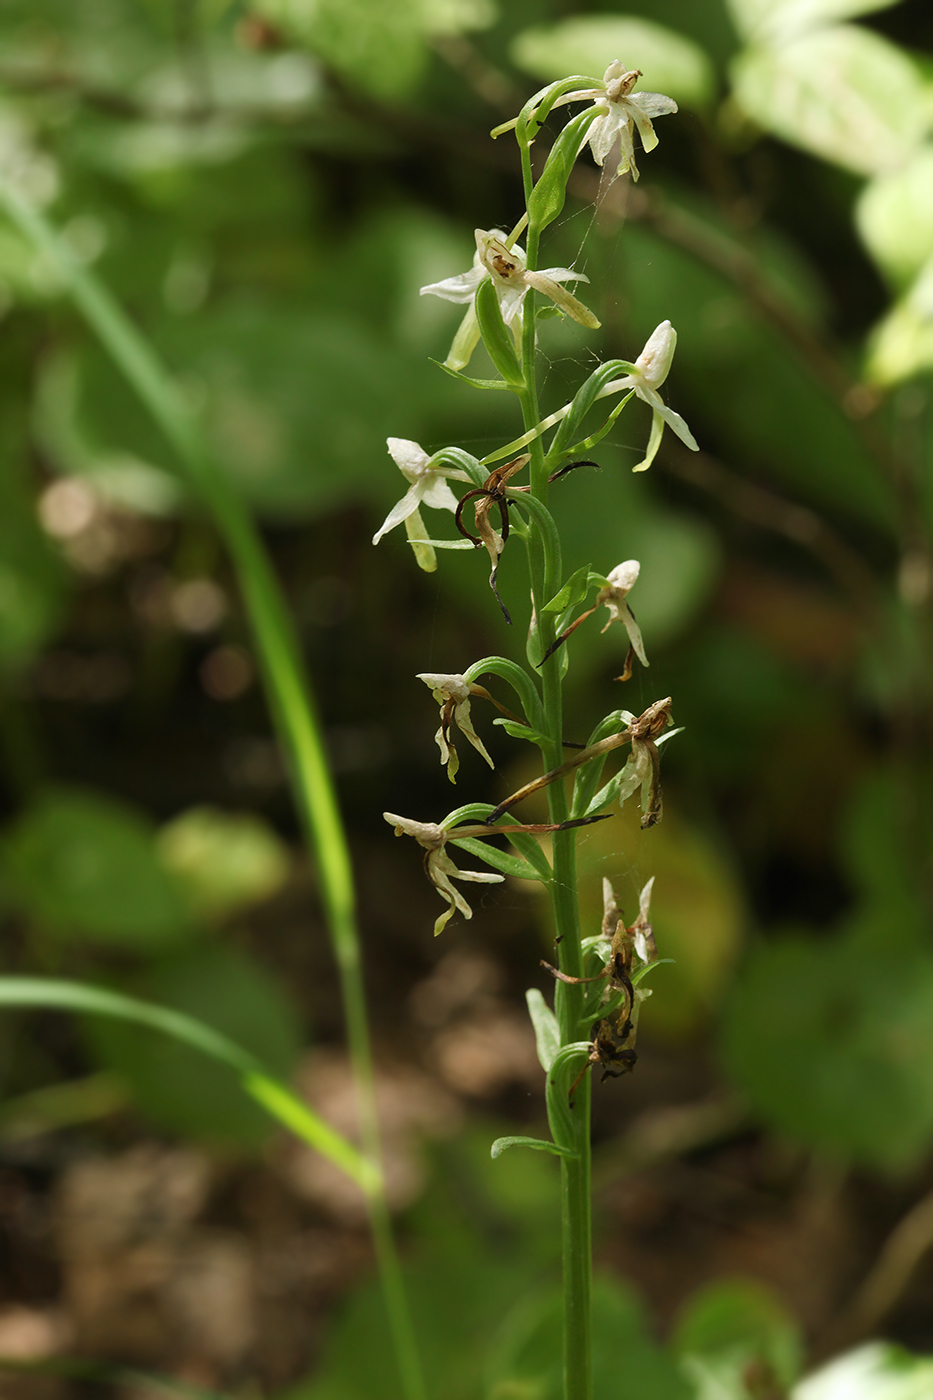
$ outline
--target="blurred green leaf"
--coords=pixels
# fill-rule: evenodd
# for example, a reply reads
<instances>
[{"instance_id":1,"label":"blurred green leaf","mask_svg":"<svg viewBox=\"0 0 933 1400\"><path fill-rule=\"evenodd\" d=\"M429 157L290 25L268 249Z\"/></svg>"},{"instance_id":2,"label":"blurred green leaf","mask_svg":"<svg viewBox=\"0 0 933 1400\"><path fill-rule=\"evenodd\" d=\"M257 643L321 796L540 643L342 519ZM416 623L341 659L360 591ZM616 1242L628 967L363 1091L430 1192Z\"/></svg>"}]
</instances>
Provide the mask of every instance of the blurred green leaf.
<instances>
[{"instance_id":1,"label":"blurred green leaf","mask_svg":"<svg viewBox=\"0 0 933 1400\"><path fill-rule=\"evenodd\" d=\"M644 1311L632 1290L606 1275L594 1278L592 1301L593 1354L593 1394L619 1400L688 1400L691 1388L679 1373L675 1362L651 1340ZM560 1400L563 1390L561 1300L557 1289L544 1291L539 1287L517 1301L508 1311L493 1336L488 1372L492 1386L487 1393L493 1400L527 1396L539 1400Z\"/></svg>"},{"instance_id":2,"label":"blurred green leaf","mask_svg":"<svg viewBox=\"0 0 933 1400\"><path fill-rule=\"evenodd\" d=\"M881 1342L873 1342L835 1359L799 1384L793 1391L793 1400L926 1400L933 1392L933 1361L926 1357L912 1355L900 1347Z\"/></svg>"},{"instance_id":3,"label":"blurred green leaf","mask_svg":"<svg viewBox=\"0 0 933 1400\"><path fill-rule=\"evenodd\" d=\"M169 451L131 390L97 348L89 346L80 356L66 351L51 354L40 370L34 407L36 433L52 464L64 474L87 477L103 499L146 514L163 515L174 513L184 495L184 486L171 470ZM94 420L97 403L100 427Z\"/></svg>"},{"instance_id":4,"label":"blurred green leaf","mask_svg":"<svg viewBox=\"0 0 933 1400\"><path fill-rule=\"evenodd\" d=\"M933 256L931 256L906 294L894 304L875 329L870 338L865 367L866 378L877 385L888 388L933 369Z\"/></svg>"},{"instance_id":5,"label":"blurred green leaf","mask_svg":"<svg viewBox=\"0 0 933 1400\"><path fill-rule=\"evenodd\" d=\"M638 89L659 91L688 107L706 107L712 100L715 88L712 66L701 46L659 23L631 16L582 15L548 26L537 26L519 33L511 44L510 55L514 64L544 81L558 80L573 71L600 79L608 65L617 59L637 65L643 73Z\"/></svg>"},{"instance_id":6,"label":"blurred green leaf","mask_svg":"<svg viewBox=\"0 0 933 1400\"><path fill-rule=\"evenodd\" d=\"M813 29L819 29L828 23L887 8L900 3L900 0L726 0L739 33L748 41L756 43L780 43Z\"/></svg>"},{"instance_id":7,"label":"blurred green leaf","mask_svg":"<svg viewBox=\"0 0 933 1400\"><path fill-rule=\"evenodd\" d=\"M756 949L734 989L724 1019L723 1048L727 1071L758 1114L774 1129L798 1141L840 1157L879 1166L902 1166L914 1160L933 1141L933 959L921 951L868 958L859 943L841 938L820 945L788 938Z\"/></svg>"},{"instance_id":8,"label":"blurred green leaf","mask_svg":"<svg viewBox=\"0 0 933 1400\"><path fill-rule=\"evenodd\" d=\"M905 167L872 180L863 190L856 209L856 220L859 231L867 247L880 266L897 285L903 287L915 277L929 260L933 241L933 146L925 146L917 151Z\"/></svg>"},{"instance_id":9,"label":"blurred green leaf","mask_svg":"<svg viewBox=\"0 0 933 1400\"><path fill-rule=\"evenodd\" d=\"M427 40L433 35L453 35L489 25L496 15L493 0L258 0L255 11L294 41L303 45L369 96L382 100L396 100L413 92L427 61Z\"/></svg>"},{"instance_id":10,"label":"blurred green leaf","mask_svg":"<svg viewBox=\"0 0 933 1400\"><path fill-rule=\"evenodd\" d=\"M184 936L190 929L190 915L181 890L159 859L152 825L140 810L108 796L76 789L50 788L43 791L7 833L1 852L11 897L41 927L60 936L121 947L129 951L150 951Z\"/></svg>"},{"instance_id":11,"label":"blurred green leaf","mask_svg":"<svg viewBox=\"0 0 933 1400\"><path fill-rule=\"evenodd\" d=\"M820 29L776 48L749 49L735 61L732 71L735 96L748 115L768 131L812 153L862 175L877 175L903 166L923 140L930 122L922 74L908 54L877 34L851 25Z\"/></svg>"},{"instance_id":12,"label":"blurred green leaf","mask_svg":"<svg viewBox=\"0 0 933 1400\"><path fill-rule=\"evenodd\" d=\"M96 1019L86 1021L86 1035L101 1062L122 1077L141 1112L161 1127L201 1141L247 1148L259 1146L273 1129L267 1114L243 1093L240 1085L223 1067L163 1034L115 1021ZM184 1013L218 1031L254 1055L277 1077L286 1078L295 1067L302 1039L295 1008L276 980L250 956L232 949L202 948L171 955L154 968L146 980L145 993L161 1005Z\"/></svg>"},{"instance_id":13,"label":"blurred green leaf","mask_svg":"<svg viewBox=\"0 0 933 1400\"><path fill-rule=\"evenodd\" d=\"M157 849L166 867L176 878L198 915L212 919L221 918L270 897L283 885L289 873L289 854L286 846L262 818L252 813L231 813L209 807L194 807L163 826L157 835Z\"/></svg>"},{"instance_id":14,"label":"blurred green leaf","mask_svg":"<svg viewBox=\"0 0 933 1400\"><path fill-rule=\"evenodd\" d=\"M698 1400L732 1400L748 1400L748 1374L760 1371L763 1389L768 1382L778 1394L788 1389L799 1375L802 1353L800 1329L777 1296L757 1280L736 1279L711 1283L692 1296L681 1313L671 1343L683 1359L685 1371L697 1382Z\"/></svg>"}]
</instances>

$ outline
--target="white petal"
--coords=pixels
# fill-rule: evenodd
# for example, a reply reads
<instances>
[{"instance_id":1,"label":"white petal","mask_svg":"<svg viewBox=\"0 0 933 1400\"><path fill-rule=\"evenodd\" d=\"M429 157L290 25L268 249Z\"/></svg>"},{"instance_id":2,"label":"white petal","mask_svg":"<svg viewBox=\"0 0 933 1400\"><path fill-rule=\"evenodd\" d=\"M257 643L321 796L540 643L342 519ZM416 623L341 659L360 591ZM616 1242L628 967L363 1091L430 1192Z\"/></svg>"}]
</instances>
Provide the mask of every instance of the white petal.
<instances>
[{"instance_id":1,"label":"white petal","mask_svg":"<svg viewBox=\"0 0 933 1400\"><path fill-rule=\"evenodd\" d=\"M469 362L473 351L481 338L475 310L475 305L472 301L456 333L445 363L448 368L455 370L463 370Z\"/></svg>"},{"instance_id":2,"label":"white petal","mask_svg":"<svg viewBox=\"0 0 933 1400\"><path fill-rule=\"evenodd\" d=\"M628 108L641 138L643 149L648 153L658 145L658 139L649 116L642 110L636 98L632 99L627 99L625 104Z\"/></svg>"},{"instance_id":3,"label":"white petal","mask_svg":"<svg viewBox=\"0 0 933 1400\"><path fill-rule=\"evenodd\" d=\"M534 273L527 274L529 278L533 276L544 276L555 282L578 281L589 282L589 277L572 269L556 267L552 268L541 269Z\"/></svg>"},{"instance_id":4,"label":"white petal","mask_svg":"<svg viewBox=\"0 0 933 1400\"><path fill-rule=\"evenodd\" d=\"M649 469L657 453L663 433L664 422L662 413L655 410L652 416L652 425L645 457L632 468L633 472L639 472Z\"/></svg>"},{"instance_id":5,"label":"white petal","mask_svg":"<svg viewBox=\"0 0 933 1400\"><path fill-rule=\"evenodd\" d=\"M634 94L628 99L630 103L637 105L646 116L653 117L674 113L678 111L677 103L671 98L662 94L651 92L640 92Z\"/></svg>"},{"instance_id":6,"label":"white petal","mask_svg":"<svg viewBox=\"0 0 933 1400\"><path fill-rule=\"evenodd\" d=\"M590 128L587 139L590 145L594 160L599 166L603 166L612 149L618 135L620 123L616 113L611 111L604 117L597 119Z\"/></svg>"},{"instance_id":7,"label":"white petal","mask_svg":"<svg viewBox=\"0 0 933 1400\"><path fill-rule=\"evenodd\" d=\"M462 674L456 673L416 673L416 678L421 680L431 689L435 699L442 704L451 697L459 701L467 700L470 694L469 687Z\"/></svg>"},{"instance_id":8,"label":"white petal","mask_svg":"<svg viewBox=\"0 0 933 1400\"><path fill-rule=\"evenodd\" d=\"M510 326L516 318L520 316L522 306L527 290L527 286L511 285L498 282L496 287L499 300L500 309L505 325Z\"/></svg>"},{"instance_id":9,"label":"white petal","mask_svg":"<svg viewBox=\"0 0 933 1400\"><path fill-rule=\"evenodd\" d=\"M387 441L387 448L394 461L409 481L413 482L418 479L429 460L429 456L416 441L390 437Z\"/></svg>"},{"instance_id":10,"label":"white petal","mask_svg":"<svg viewBox=\"0 0 933 1400\"><path fill-rule=\"evenodd\" d=\"M458 505L458 499L451 490L444 479L436 476L433 472L426 473L429 483L423 492L422 501L425 506L435 509L445 509L455 512Z\"/></svg>"},{"instance_id":11,"label":"white petal","mask_svg":"<svg viewBox=\"0 0 933 1400\"><path fill-rule=\"evenodd\" d=\"M468 272L420 287L420 295L432 294L455 303L466 303L471 301L479 284L488 274L485 269L473 267Z\"/></svg>"},{"instance_id":12,"label":"white petal","mask_svg":"<svg viewBox=\"0 0 933 1400\"><path fill-rule=\"evenodd\" d=\"M649 666L640 629L628 605L623 602L620 612L621 618L628 634L632 647L644 667Z\"/></svg>"},{"instance_id":13,"label":"white petal","mask_svg":"<svg viewBox=\"0 0 933 1400\"><path fill-rule=\"evenodd\" d=\"M613 568L607 577L614 590L621 590L624 594L631 590L640 575L640 562L634 559L630 559Z\"/></svg>"},{"instance_id":14,"label":"white petal","mask_svg":"<svg viewBox=\"0 0 933 1400\"><path fill-rule=\"evenodd\" d=\"M637 370L641 372L650 388L659 388L665 381L669 372L677 342L677 333L668 319L659 324L649 338L635 363Z\"/></svg>"},{"instance_id":15,"label":"white petal","mask_svg":"<svg viewBox=\"0 0 933 1400\"><path fill-rule=\"evenodd\" d=\"M387 533L400 524L417 511L423 489L419 483L411 486L402 499L393 506L380 528L374 536L372 541L374 545Z\"/></svg>"},{"instance_id":16,"label":"white petal","mask_svg":"<svg viewBox=\"0 0 933 1400\"><path fill-rule=\"evenodd\" d=\"M658 410L667 424L687 447L694 451L699 450L698 445L691 431L683 418L668 406Z\"/></svg>"},{"instance_id":17,"label":"white petal","mask_svg":"<svg viewBox=\"0 0 933 1400\"><path fill-rule=\"evenodd\" d=\"M435 550L431 544L425 542L426 530L420 511L416 509L405 520L406 533L412 548L418 567L424 572L433 573L437 568L437 560Z\"/></svg>"}]
</instances>

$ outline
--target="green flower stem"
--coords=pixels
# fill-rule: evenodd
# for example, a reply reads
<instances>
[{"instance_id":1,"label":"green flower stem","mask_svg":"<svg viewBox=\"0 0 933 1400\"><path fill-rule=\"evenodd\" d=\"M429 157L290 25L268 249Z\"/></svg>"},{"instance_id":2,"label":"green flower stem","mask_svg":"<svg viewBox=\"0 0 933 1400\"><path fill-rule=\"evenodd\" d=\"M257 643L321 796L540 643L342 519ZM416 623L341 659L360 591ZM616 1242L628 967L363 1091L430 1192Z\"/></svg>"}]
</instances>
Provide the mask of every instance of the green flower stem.
<instances>
[{"instance_id":1,"label":"green flower stem","mask_svg":"<svg viewBox=\"0 0 933 1400\"><path fill-rule=\"evenodd\" d=\"M564 1349L564 1400L592 1400L590 1075L584 1075L574 1094L572 1147L577 1156L561 1158L561 1197ZM582 977L583 965L577 898L574 830L553 833L553 878L549 888L560 970L571 976ZM561 661L556 654L542 668L544 727L549 742L542 754L547 770L562 764L563 719ZM527 291L523 315L522 366L526 388L521 396L524 427L530 432L539 421L535 359L535 291ZM544 585L549 572L548 542L541 530L533 531L528 545L539 640L544 652L555 638L555 618L541 611L548 599ZM555 1004L562 1047L577 1041L584 1000L584 987L556 981ZM532 496L546 506L548 494L548 471L540 436L529 443ZM565 784L559 780L548 788L550 821L558 823L568 819L569 807ZM539 231L531 224L526 245L526 266L533 271L537 267ZM531 176L529 151L522 146L522 164L527 204Z\"/></svg>"},{"instance_id":2,"label":"green flower stem","mask_svg":"<svg viewBox=\"0 0 933 1400\"><path fill-rule=\"evenodd\" d=\"M261 537L245 505L210 459L192 409L151 348L102 284L80 265L45 218L0 173L0 201L11 219L53 266L71 297L172 445L192 485L210 511L233 559L250 623L275 724L289 758L294 792L319 875L332 943L338 967L352 1064L358 1092L361 1143L373 1170L373 1184L367 1193L370 1222L406 1400L423 1400L424 1387L385 1195L371 1053L355 909L352 868L337 799L327 764L319 720L288 609Z\"/></svg>"}]
</instances>

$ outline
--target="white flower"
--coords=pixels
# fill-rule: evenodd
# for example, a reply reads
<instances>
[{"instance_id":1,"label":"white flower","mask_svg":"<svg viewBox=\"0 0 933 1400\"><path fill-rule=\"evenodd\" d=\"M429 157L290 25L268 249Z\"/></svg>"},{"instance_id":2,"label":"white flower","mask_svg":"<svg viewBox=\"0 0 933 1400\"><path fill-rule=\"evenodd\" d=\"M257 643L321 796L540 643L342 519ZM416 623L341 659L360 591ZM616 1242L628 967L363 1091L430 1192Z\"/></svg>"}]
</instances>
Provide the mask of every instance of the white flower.
<instances>
[{"instance_id":1,"label":"white flower","mask_svg":"<svg viewBox=\"0 0 933 1400\"><path fill-rule=\"evenodd\" d=\"M450 836L489 835L488 828L472 826L449 832L437 823L423 823L385 812L384 819L395 827L395 835L400 836L406 834L415 838L425 851L424 865L428 878L448 904L448 908L435 922L434 929L435 937L441 933L456 910L466 919L472 919L472 910L460 891L451 883L452 879L482 883L502 883L505 876L492 872L460 871L443 849Z\"/></svg>"},{"instance_id":2,"label":"white flower","mask_svg":"<svg viewBox=\"0 0 933 1400\"><path fill-rule=\"evenodd\" d=\"M639 175L634 154L633 127L638 129L644 151L649 152L657 146L658 140L651 118L677 112L678 108L674 100L662 94L650 92L632 93L634 86L641 74L640 70L626 70L621 60L614 60L606 70L602 82L598 87L565 95L554 106L587 99L608 110L592 122L587 137L596 163L602 167L618 140L620 147L620 158L616 175L630 171L633 180L637 182Z\"/></svg>"},{"instance_id":3,"label":"white flower","mask_svg":"<svg viewBox=\"0 0 933 1400\"><path fill-rule=\"evenodd\" d=\"M428 685L441 708L440 716L441 722L435 737L441 753L441 762L447 766L448 776L451 782L455 782L460 759L451 738L451 725L455 721L462 733L492 768L496 766L475 730L471 721L470 696L475 695L491 698L485 688L466 682L461 674L419 673L417 677Z\"/></svg>"},{"instance_id":4,"label":"white flower","mask_svg":"<svg viewBox=\"0 0 933 1400\"><path fill-rule=\"evenodd\" d=\"M429 467L429 455L414 441L396 438L387 438L388 451L410 485L402 499L396 503L373 538L374 546L389 531L404 521L419 567L431 573L437 568L435 550L423 541L428 533L421 517L419 508L422 503L431 508L456 511L458 502L444 478L466 481L470 479L463 473L447 466Z\"/></svg>"},{"instance_id":5,"label":"white flower","mask_svg":"<svg viewBox=\"0 0 933 1400\"><path fill-rule=\"evenodd\" d=\"M589 281L586 276L571 269L551 268L540 271L529 271L526 267L525 253L519 245L507 246L507 234L500 229L484 230L478 228L475 232L476 250L473 265L469 271L420 288L421 295L432 294L452 302L472 305L456 335L446 362L449 368L459 370L465 367L479 339L479 329L472 304L479 285L489 277L493 281L504 323L518 331L521 326L522 303L530 287L549 297L566 315L592 330L598 328L600 323L591 311L559 284L568 281Z\"/></svg>"},{"instance_id":6,"label":"white flower","mask_svg":"<svg viewBox=\"0 0 933 1400\"><path fill-rule=\"evenodd\" d=\"M651 464L657 452L665 422L691 450L698 451L698 445L689 428L681 416L665 405L658 391L667 378L676 346L677 335L669 320L665 320L654 331L632 367L631 374L607 384L597 397L602 398L629 388L652 408L653 416L648 447L644 459L634 467L634 471L646 470Z\"/></svg>"},{"instance_id":7,"label":"white flower","mask_svg":"<svg viewBox=\"0 0 933 1400\"><path fill-rule=\"evenodd\" d=\"M644 666L649 666L640 629L630 608L625 600L627 595L638 579L640 568L639 561L632 559L617 566L608 574L608 586L600 590L597 599L597 606L604 604L611 614L602 631L606 631L613 622L622 621L627 631L632 649ZM626 671L630 676L630 662L626 663Z\"/></svg>"}]
</instances>

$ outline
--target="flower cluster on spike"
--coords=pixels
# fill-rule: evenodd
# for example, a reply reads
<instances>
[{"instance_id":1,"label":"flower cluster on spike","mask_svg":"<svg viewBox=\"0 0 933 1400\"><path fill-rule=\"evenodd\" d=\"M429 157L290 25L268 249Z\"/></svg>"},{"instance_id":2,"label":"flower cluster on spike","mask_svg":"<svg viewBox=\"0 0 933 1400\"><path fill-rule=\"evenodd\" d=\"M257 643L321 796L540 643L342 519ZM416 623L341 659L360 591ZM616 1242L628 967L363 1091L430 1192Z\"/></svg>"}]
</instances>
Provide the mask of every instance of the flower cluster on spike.
<instances>
[{"instance_id":1,"label":"flower cluster on spike","mask_svg":"<svg viewBox=\"0 0 933 1400\"><path fill-rule=\"evenodd\" d=\"M589 283L585 272L566 266L539 267L540 237L561 211L576 160L587 150L609 178L639 179L635 135L646 153L658 145L653 119L678 111L675 101L661 94L636 91L640 72L616 60L599 79L582 77L551 84L532 96L516 119L491 134L513 130L518 143L527 197L525 212L511 230L476 228L472 264L467 270L421 287L421 291L467 308L442 368L465 383L508 391L518 397L524 432L479 461L461 448L445 447L431 454L411 439L388 438L388 450L407 487L374 536L374 544L402 523L419 567L436 570L438 549L484 549L492 569L488 580L508 624L512 620L497 584L498 565L509 540L518 535L528 550L533 605L528 646L529 670L501 657L486 658L461 673L420 673L441 713L435 737L448 778L455 783L461 766L454 736L459 733L490 769L495 763L475 724L472 703L488 701L501 712L496 722L510 736L539 746L547 772L497 803L472 803L433 823L385 812L397 835L410 835L423 850L426 876L446 906L434 925L439 934L456 913L469 920L473 911L455 882L500 883L508 876L554 884L552 866L537 838L602 819L640 792L643 829L661 820L660 747L671 735L671 697L653 702L639 715L619 709L602 721L588 745L563 759L559 685L576 630L603 607L608 615L603 631L620 622L628 643L617 681L627 682L636 663L649 666L643 636L629 600L641 574L638 559L628 559L603 574L588 566L562 578L557 523L548 508L549 485L577 468L593 464L590 455L634 397L651 408L651 433L635 472L651 466L667 426L692 451L698 446L684 419L662 399L678 340L670 320L662 320L634 360L616 359L593 370L571 401L542 417L539 409L535 358L537 319L557 313L594 332L601 325L595 312L568 289ZM639 917L629 930L617 917L610 933L613 990L622 1009L615 1019L603 1015L593 1051L598 1062L631 1068L637 1004L630 979L633 951L646 967L655 957L648 913L651 881L642 893ZM553 793L576 774L571 809L551 799L552 822L502 822L510 808L541 788ZM581 106L559 131L535 179L529 151L557 107ZM482 341L499 379L471 379L465 372ZM421 512L426 508L453 516L453 533L443 536L431 533ZM511 687L516 714L477 679L490 673ZM493 868L488 871L461 870L447 852L451 843ZM603 766L616 748L627 748L625 763L600 787ZM590 981L556 970L562 982ZM514 855L494 842L506 838Z\"/></svg>"}]
</instances>

